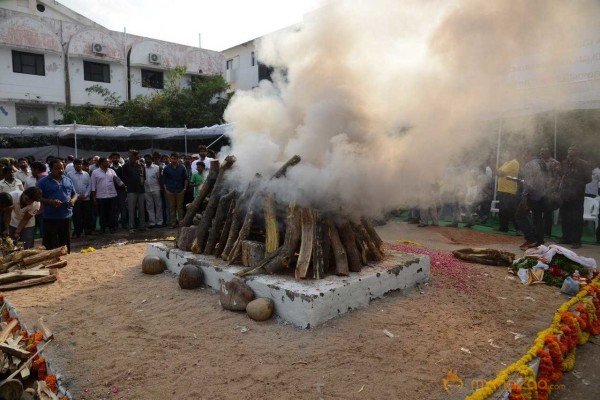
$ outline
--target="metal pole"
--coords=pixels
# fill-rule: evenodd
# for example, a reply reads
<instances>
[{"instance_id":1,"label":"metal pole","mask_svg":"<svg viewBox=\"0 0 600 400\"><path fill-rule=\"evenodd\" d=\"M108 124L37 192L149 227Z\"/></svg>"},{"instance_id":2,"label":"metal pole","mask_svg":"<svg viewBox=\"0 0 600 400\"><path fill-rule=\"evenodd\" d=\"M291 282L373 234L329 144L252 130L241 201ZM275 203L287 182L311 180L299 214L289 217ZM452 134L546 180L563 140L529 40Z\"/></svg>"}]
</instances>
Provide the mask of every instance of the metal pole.
<instances>
[{"instance_id":1,"label":"metal pole","mask_svg":"<svg viewBox=\"0 0 600 400\"><path fill-rule=\"evenodd\" d=\"M78 156L78 152L77 139L77 134L76 130L77 128L76 121L74 121L73 128L74 126L74 130L75 148L75 157L77 160Z\"/></svg>"},{"instance_id":2,"label":"metal pole","mask_svg":"<svg viewBox=\"0 0 600 400\"><path fill-rule=\"evenodd\" d=\"M554 116L554 157L556 160L557 154L557 111L555 111Z\"/></svg>"},{"instance_id":3,"label":"metal pole","mask_svg":"<svg viewBox=\"0 0 600 400\"><path fill-rule=\"evenodd\" d=\"M184 125L184 152L187 156L188 153L187 140L187 127L188 126Z\"/></svg>"},{"instance_id":4,"label":"metal pole","mask_svg":"<svg viewBox=\"0 0 600 400\"><path fill-rule=\"evenodd\" d=\"M219 140L226 135L224 134L218 137L218 138L208 145L207 144L207 148L209 148Z\"/></svg>"},{"instance_id":5,"label":"metal pole","mask_svg":"<svg viewBox=\"0 0 600 400\"><path fill-rule=\"evenodd\" d=\"M499 167L500 160L500 156L501 138L503 125L502 124L502 119L501 121L500 119L498 128L497 145L497 154L496 167L496 171ZM494 193L493 200L496 201L497 199L497 190L498 178L496 174L494 184Z\"/></svg>"}]
</instances>

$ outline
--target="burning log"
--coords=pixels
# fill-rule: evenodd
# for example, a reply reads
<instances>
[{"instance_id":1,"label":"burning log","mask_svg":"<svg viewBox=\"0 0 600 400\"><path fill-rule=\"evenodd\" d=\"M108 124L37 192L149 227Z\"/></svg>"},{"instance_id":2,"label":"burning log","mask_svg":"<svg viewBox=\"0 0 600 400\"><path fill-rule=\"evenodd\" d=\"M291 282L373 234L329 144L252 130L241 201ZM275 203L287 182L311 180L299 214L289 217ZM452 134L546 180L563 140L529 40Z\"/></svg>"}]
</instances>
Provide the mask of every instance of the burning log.
<instances>
[{"instance_id":1,"label":"burning log","mask_svg":"<svg viewBox=\"0 0 600 400\"><path fill-rule=\"evenodd\" d=\"M324 276L329 264L329 235L326 221L318 210L314 212L315 221L314 236L312 253L313 263L313 279L322 279Z\"/></svg>"},{"instance_id":2,"label":"burning log","mask_svg":"<svg viewBox=\"0 0 600 400\"><path fill-rule=\"evenodd\" d=\"M288 267L294 255L300 244L301 237L300 218L299 208L292 204L289 206L286 224L286 231L283 245L274 252L269 255L254 267L248 269L237 273L238 276L245 276L263 270L268 273L272 274Z\"/></svg>"},{"instance_id":3,"label":"burning log","mask_svg":"<svg viewBox=\"0 0 600 400\"><path fill-rule=\"evenodd\" d=\"M264 259L265 253L265 244L257 241L252 241L246 240L242 242L242 264L247 267L254 268Z\"/></svg>"},{"instance_id":4,"label":"burning log","mask_svg":"<svg viewBox=\"0 0 600 400\"><path fill-rule=\"evenodd\" d=\"M200 210L203 203L206 198L210 193L215 183L219 173L220 165L218 160L212 160L210 165L210 169L209 174L206 181L202 186L198 195L187 208L186 213L180 224L180 227L188 227L192 225L193 220L195 216Z\"/></svg>"},{"instance_id":5,"label":"burning log","mask_svg":"<svg viewBox=\"0 0 600 400\"><path fill-rule=\"evenodd\" d=\"M237 199L232 199L230 206L219 240L218 244L215 249L214 254L215 257L221 257L223 251L228 238L229 234L231 228L234 215L234 211L237 204Z\"/></svg>"},{"instance_id":6,"label":"burning log","mask_svg":"<svg viewBox=\"0 0 600 400\"><path fill-rule=\"evenodd\" d=\"M305 208L301 208L300 214L301 222L301 241L300 250L296 267L295 274L296 279L305 279L308 271L313 250L313 245L315 237L315 212L313 209Z\"/></svg>"},{"instance_id":7,"label":"burning log","mask_svg":"<svg viewBox=\"0 0 600 400\"><path fill-rule=\"evenodd\" d=\"M272 179L277 179L286 175L288 169L293 166L297 165L301 160L301 157L297 155L294 155L285 163L279 169L271 178Z\"/></svg>"},{"instance_id":8,"label":"burning log","mask_svg":"<svg viewBox=\"0 0 600 400\"><path fill-rule=\"evenodd\" d=\"M362 225L364 226L369 235L369 236L381 253L383 253L382 247L383 245L383 241L377 233L369 220L363 217L361 220Z\"/></svg>"},{"instance_id":9,"label":"burning log","mask_svg":"<svg viewBox=\"0 0 600 400\"><path fill-rule=\"evenodd\" d=\"M349 275L348 258L345 250L340 238L338 230L335 224L331 221L328 222L331 245L331 249L334 257L335 263L335 267L334 271L336 275L347 276Z\"/></svg>"},{"instance_id":10,"label":"burning log","mask_svg":"<svg viewBox=\"0 0 600 400\"><path fill-rule=\"evenodd\" d=\"M222 243L223 248L221 258L227 261L232 250L237 240L245 218L245 214L249 204L246 203L251 203L255 193L262 178L261 174L256 174L252 182L249 184L247 189L236 202L235 208L233 210L232 220L227 239L227 241Z\"/></svg>"},{"instance_id":11,"label":"burning log","mask_svg":"<svg viewBox=\"0 0 600 400\"><path fill-rule=\"evenodd\" d=\"M234 190L223 196L221 198L218 205L214 219L210 228L206 245L203 254L213 254L215 247L219 240L227 218L227 212L229 211L231 203L238 195L237 191Z\"/></svg>"},{"instance_id":12,"label":"burning log","mask_svg":"<svg viewBox=\"0 0 600 400\"><path fill-rule=\"evenodd\" d=\"M228 258L229 263L234 263L240 258L241 254L241 243L249 237L249 236L254 219L254 211L249 211L246 215L237 239Z\"/></svg>"},{"instance_id":13,"label":"burning log","mask_svg":"<svg viewBox=\"0 0 600 400\"><path fill-rule=\"evenodd\" d=\"M277 215L274 197L267 195L264 199L264 212L266 236L266 254L270 254L274 252L279 246L279 231L277 223Z\"/></svg>"},{"instance_id":14,"label":"burning log","mask_svg":"<svg viewBox=\"0 0 600 400\"><path fill-rule=\"evenodd\" d=\"M197 230L192 246L192 251L223 258L231 264L241 263L246 267L235 275L244 276L255 273L276 273L290 267L296 279L322 279L329 273L345 276L358 271L370 261L381 261L384 256L382 240L366 218L352 220L338 214L325 214L317 209L297 206L293 203L289 205L284 232L281 221L282 204L278 204L276 194L267 191L271 184L261 185L262 176L258 175L240 196L234 191L223 194L228 161L222 165L211 195ZM290 168L300 162L300 157L294 156L280 167L271 180L285 177ZM190 235L183 232L184 226L181 235Z\"/></svg>"},{"instance_id":15,"label":"burning log","mask_svg":"<svg viewBox=\"0 0 600 400\"><path fill-rule=\"evenodd\" d=\"M236 160L234 156L230 155L225 158L223 163L220 167L218 175L214 184L213 190L197 230L197 242L199 247L199 251L203 253L208 237L208 232L212 221L216 213L221 196L221 191L223 190L224 178L226 172L232 167Z\"/></svg>"},{"instance_id":16,"label":"burning log","mask_svg":"<svg viewBox=\"0 0 600 400\"><path fill-rule=\"evenodd\" d=\"M191 227L182 227L179 231L176 240L176 247L182 250L186 251L190 251L194 240L196 237L197 226L193 226Z\"/></svg>"},{"instance_id":17,"label":"burning log","mask_svg":"<svg viewBox=\"0 0 600 400\"><path fill-rule=\"evenodd\" d=\"M368 251L367 254L367 260L372 260L379 261L383 259L383 255L377 247L375 243L371 238L365 227L360 223L351 223L352 226L356 234L357 239L365 245Z\"/></svg>"},{"instance_id":18,"label":"burning log","mask_svg":"<svg viewBox=\"0 0 600 400\"><path fill-rule=\"evenodd\" d=\"M345 250L348 260L348 267L350 272L360 272L361 268L361 262L359 253L356 244L356 238L353 229L348 221L344 221L336 224L339 233L340 239Z\"/></svg>"}]
</instances>

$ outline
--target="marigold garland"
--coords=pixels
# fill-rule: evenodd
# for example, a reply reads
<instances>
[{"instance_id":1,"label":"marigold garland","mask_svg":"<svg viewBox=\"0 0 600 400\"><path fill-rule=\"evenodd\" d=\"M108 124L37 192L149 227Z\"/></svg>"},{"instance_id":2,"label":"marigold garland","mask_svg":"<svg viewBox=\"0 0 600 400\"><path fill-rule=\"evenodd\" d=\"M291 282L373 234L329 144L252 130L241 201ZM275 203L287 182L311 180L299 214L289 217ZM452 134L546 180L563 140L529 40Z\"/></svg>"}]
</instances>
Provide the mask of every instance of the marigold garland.
<instances>
[{"instance_id":1,"label":"marigold garland","mask_svg":"<svg viewBox=\"0 0 600 400\"><path fill-rule=\"evenodd\" d=\"M35 359L34 360L32 364L32 370L36 372L38 376L38 380L44 380L47 376L47 366L46 361L44 357L39 357Z\"/></svg>"},{"instance_id":2,"label":"marigold garland","mask_svg":"<svg viewBox=\"0 0 600 400\"><path fill-rule=\"evenodd\" d=\"M56 393L58 392L58 388L57 379L55 374L50 374L46 376L44 380L49 389Z\"/></svg>"},{"instance_id":3,"label":"marigold garland","mask_svg":"<svg viewBox=\"0 0 600 400\"><path fill-rule=\"evenodd\" d=\"M550 393L552 385L561 379L564 371L571 371L575 364L575 350L578 345L585 344L589 339L590 335L600 335L600 296L599 283L600 275L596 274L590 283L586 286L575 296L560 306L554 315L550 327L538 333L533 345L521 358L502 371L492 380L487 382L485 386L468 396L466 400L485 400L505 384L511 374L517 373L523 376L523 382L521 386L517 384L510 384L509 400L547 399ZM536 356L540 359L537 381L533 370L528 366ZM590 300L587 296L593 296Z\"/></svg>"},{"instance_id":4,"label":"marigold garland","mask_svg":"<svg viewBox=\"0 0 600 400\"><path fill-rule=\"evenodd\" d=\"M514 383L513 382L510 386L510 393L508 399L511 400L525 400L525 398L522 393L522 389L521 386Z\"/></svg>"},{"instance_id":5,"label":"marigold garland","mask_svg":"<svg viewBox=\"0 0 600 400\"><path fill-rule=\"evenodd\" d=\"M576 350L574 350L567 354L567 355L563 361L563 370L564 372L568 372L573 370L575 365L575 354Z\"/></svg>"},{"instance_id":6,"label":"marigold garland","mask_svg":"<svg viewBox=\"0 0 600 400\"><path fill-rule=\"evenodd\" d=\"M549 355L552 361L552 366L553 370L550 379L550 383L555 383L559 381L563 376L562 370L563 366L563 358L564 356L558 338L554 335L548 335L545 340L545 344L548 349Z\"/></svg>"},{"instance_id":7,"label":"marigold garland","mask_svg":"<svg viewBox=\"0 0 600 400\"><path fill-rule=\"evenodd\" d=\"M540 362L538 372L537 383L537 387L536 387L539 400L547 400L550 392L549 388L553 371L554 371L552 359L548 350L540 349L537 352L538 357L540 358Z\"/></svg>"}]
</instances>

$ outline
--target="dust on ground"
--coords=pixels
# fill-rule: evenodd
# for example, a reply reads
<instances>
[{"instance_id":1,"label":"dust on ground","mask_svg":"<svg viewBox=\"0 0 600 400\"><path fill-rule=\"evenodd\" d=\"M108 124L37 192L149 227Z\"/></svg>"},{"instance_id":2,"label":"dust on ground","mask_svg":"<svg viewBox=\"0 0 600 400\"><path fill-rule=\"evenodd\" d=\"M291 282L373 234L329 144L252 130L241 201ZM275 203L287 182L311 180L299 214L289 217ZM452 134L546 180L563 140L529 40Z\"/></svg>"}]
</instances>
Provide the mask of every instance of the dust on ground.
<instances>
[{"instance_id":1,"label":"dust on ground","mask_svg":"<svg viewBox=\"0 0 600 400\"><path fill-rule=\"evenodd\" d=\"M117 235L106 243L120 244L83 254L74 252L64 258L69 261L56 283L5 293L29 327L42 315L55 335L55 341L46 351L46 356L63 377L65 385L77 399L281 399L355 399L412 398L435 399L464 398L474 379L490 379L500 370L517 359L531 346L537 332L547 327L555 309L567 299L555 288L542 285L524 286L509 278L505 268L462 263L450 278L443 268L433 268L430 282L409 291L391 293L363 308L309 330L302 330L274 319L266 322L255 322L244 314L222 310L217 293L211 289L181 290L174 275L169 273L153 276L142 274L140 264L146 249L145 243L123 244L128 239L133 242L168 236L172 231L156 230L138 238ZM459 243L474 242L473 235L478 235L478 243L515 252L521 238L450 228L414 228L402 222L392 222L377 228L384 240L393 245L398 240L415 240L431 249L447 250ZM464 388L448 395L441 384L450 370L456 371L464 383ZM93 238L74 244L74 249L93 245ZM461 286L461 275L469 284L469 291ZM442 232L451 229L452 241ZM384 329L394 334L392 339L383 333ZM466 242L461 235L471 235Z\"/></svg>"}]
</instances>

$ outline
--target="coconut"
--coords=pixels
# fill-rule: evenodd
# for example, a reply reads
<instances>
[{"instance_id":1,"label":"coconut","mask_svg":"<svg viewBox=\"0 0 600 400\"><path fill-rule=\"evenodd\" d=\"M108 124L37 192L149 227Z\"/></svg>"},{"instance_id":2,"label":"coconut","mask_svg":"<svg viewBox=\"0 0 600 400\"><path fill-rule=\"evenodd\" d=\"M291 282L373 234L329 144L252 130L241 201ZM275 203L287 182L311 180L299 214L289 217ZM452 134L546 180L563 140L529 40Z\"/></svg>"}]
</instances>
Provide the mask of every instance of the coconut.
<instances>
[{"instance_id":1,"label":"coconut","mask_svg":"<svg viewBox=\"0 0 600 400\"><path fill-rule=\"evenodd\" d=\"M142 262L142 271L143 273L152 275L159 274L163 272L165 268L165 262L160 257L156 256L145 256Z\"/></svg>"},{"instance_id":2,"label":"coconut","mask_svg":"<svg viewBox=\"0 0 600 400\"><path fill-rule=\"evenodd\" d=\"M267 298L258 298L248 303L246 310L248 316L254 320L259 321L264 321L269 319L273 314L274 308L274 304L272 300Z\"/></svg>"},{"instance_id":3,"label":"coconut","mask_svg":"<svg viewBox=\"0 0 600 400\"><path fill-rule=\"evenodd\" d=\"M178 281L179 285L182 289L193 289L197 288L201 286L203 282L203 273L199 266L191 265L185 265L180 272Z\"/></svg>"}]
</instances>

